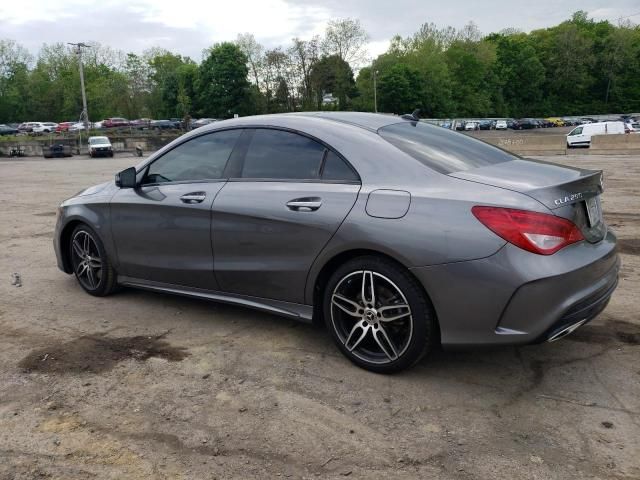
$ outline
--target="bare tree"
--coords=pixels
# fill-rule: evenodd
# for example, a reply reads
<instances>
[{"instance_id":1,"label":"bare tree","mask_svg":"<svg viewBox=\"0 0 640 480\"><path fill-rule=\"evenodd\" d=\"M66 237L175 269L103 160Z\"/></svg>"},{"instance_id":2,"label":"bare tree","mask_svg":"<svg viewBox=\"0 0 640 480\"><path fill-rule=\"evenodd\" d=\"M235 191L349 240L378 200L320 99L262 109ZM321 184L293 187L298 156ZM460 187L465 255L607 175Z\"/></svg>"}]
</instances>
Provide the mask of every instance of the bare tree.
<instances>
[{"instance_id":1,"label":"bare tree","mask_svg":"<svg viewBox=\"0 0 640 480\"><path fill-rule=\"evenodd\" d=\"M251 74L256 87L260 88L260 81L261 71L264 67L264 47L257 42L253 34L247 33L237 35L236 43L247 57Z\"/></svg>"},{"instance_id":2,"label":"bare tree","mask_svg":"<svg viewBox=\"0 0 640 480\"><path fill-rule=\"evenodd\" d=\"M323 54L327 56L336 55L341 59L357 67L366 60L366 45L369 39L368 35L361 25L359 20L347 18L330 21L327 26L324 39L322 43Z\"/></svg>"},{"instance_id":3,"label":"bare tree","mask_svg":"<svg viewBox=\"0 0 640 480\"><path fill-rule=\"evenodd\" d=\"M314 36L311 40L305 41L295 37L292 41L292 45L288 51L291 61L293 69L292 76L295 83L298 87L299 94L302 99L303 105L307 106L313 103L311 80L310 74L313 67L320 57L320 40L318 36Z\"/></svg>"},{"instance_id":4,"label":"bare tree","mask_svg":"<svg viewBox=\"0 0 640 480\"><path fill-rule=\"evenodd\" d=\"M0 76L2 77L10 75L16 65L21 64L29 67L33 62L33 58L26 48L12 40L0 40Z\"/></svg>"}]
</instances>

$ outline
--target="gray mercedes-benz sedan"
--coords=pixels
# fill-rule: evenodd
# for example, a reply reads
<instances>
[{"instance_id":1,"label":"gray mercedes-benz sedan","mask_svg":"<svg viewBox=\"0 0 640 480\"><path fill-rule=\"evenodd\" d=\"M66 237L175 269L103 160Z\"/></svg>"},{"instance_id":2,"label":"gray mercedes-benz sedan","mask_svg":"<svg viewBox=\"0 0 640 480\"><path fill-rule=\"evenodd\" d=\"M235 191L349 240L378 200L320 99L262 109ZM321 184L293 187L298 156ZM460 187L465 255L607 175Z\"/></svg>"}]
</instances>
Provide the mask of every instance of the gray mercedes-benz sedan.
<instances>
[{"instance_id":1,"label":"gray mercedes-benz sedan","mask_svg":"<svg viewBox=\"0 0 640 480\"><path fill-rule=\"evenodd\" d=\"M446 347L522 344L556 340L597 316L605 307L616 286L619 266L615 237L605 224L601 213L602 173L525 159L467 136L409 118L373 114L319 112L248 117L218 122L183 135L136 166L120 172L114 181L94 186L61 203L54 240L58 265L64 272L75 275L81 287L90 294L104 297L122 285L243 305L326 325L339 349L357 365L378 372L393 372L413 365L437 343Z\"/></svg>"}]
</instances>

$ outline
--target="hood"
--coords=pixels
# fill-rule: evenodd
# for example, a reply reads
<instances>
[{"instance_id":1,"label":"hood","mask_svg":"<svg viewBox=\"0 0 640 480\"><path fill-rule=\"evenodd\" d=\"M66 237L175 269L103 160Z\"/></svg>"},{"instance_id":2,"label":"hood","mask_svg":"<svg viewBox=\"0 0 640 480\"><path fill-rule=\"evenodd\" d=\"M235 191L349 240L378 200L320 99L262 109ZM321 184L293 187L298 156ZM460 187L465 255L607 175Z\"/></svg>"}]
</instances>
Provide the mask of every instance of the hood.
<instances>
[{"instance_id":1,"label":"hood","mask_svg":"<svg viewBox=\"0 0 640 480\"><path fill-rule=\"evenodd\" d=\"M108 181L103 183L89 187L81 191L75 195L73 196L75 197L91 195L98 193L105 189L105 188L111 184L113 184L113 181Z\"/></svg>"}]
</instances>

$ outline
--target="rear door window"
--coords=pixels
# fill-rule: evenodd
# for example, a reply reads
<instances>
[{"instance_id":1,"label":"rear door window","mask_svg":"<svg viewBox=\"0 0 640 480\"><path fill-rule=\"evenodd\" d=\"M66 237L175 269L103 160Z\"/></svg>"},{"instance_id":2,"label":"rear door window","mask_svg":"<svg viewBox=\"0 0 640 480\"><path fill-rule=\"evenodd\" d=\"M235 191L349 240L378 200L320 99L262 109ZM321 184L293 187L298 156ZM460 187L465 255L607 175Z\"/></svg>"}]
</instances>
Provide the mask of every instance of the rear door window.
<instances>
[{"instance_id":1,"label":"rear door window","mask_svg":"<svg viewBox=\"0 0 640 480\"><path fill-rule=\"evenodd\" d=\"M272 129L255 129L245 156L241 177L252 179L285 179L313 180L319 178L319 173L326 148L321 144L307 137L295 133Z\"/></svg>"},{"instance_id":2,"label":"rear door window","mask_svg":"<svg viewBox=\"0 0 640 480\"><path fill-rule=\"evenodd\" d=\"M387 141L433 170L446 174L477 168L514 160L519 157L496 147L463 134L451 131L421 122L411 122L407 121L383 127L377 131Z\"/></svg>"},{"instance_id":3,"label":"rear door window","mask_svg":"<svg viewBox=\"0 0 640 480\"><path fill-rule=\"evenodd\" d=\"M359 181L359 177L355 172L345 161L332 151L328 151L325 158L324 165L322 168L322 179L325 180L338 181L355 182Z\"/></svg>"}]
</instances>

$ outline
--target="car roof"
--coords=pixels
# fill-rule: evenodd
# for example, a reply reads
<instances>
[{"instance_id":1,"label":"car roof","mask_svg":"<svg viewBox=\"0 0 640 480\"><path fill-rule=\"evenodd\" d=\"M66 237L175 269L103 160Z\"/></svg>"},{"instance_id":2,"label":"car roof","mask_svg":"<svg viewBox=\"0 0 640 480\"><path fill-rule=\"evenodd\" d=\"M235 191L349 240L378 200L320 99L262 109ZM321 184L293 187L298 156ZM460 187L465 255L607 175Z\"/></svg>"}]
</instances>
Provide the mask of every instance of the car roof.
<instances>
[{"instance_id":1,"label":"car roof","mask_svg":"<svg viewBox=\"0 0 640 480\"><path fill-rule=\"evenodd\" d=\"M307 127L313 124L331 124L340 129L340 124L344 124L374 132L383 127L393 124L405 122L401 117L393 115L380 114L361 112L321 112L301 112L250 116L218 121L201 128L208 129L199 131L206 131L235 126L277 126L295 128L296 124L304 123ZM299 122L299 120L304 120L304 122Z\"/></svg>"}]
</instances>

